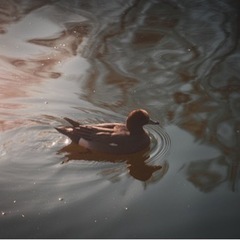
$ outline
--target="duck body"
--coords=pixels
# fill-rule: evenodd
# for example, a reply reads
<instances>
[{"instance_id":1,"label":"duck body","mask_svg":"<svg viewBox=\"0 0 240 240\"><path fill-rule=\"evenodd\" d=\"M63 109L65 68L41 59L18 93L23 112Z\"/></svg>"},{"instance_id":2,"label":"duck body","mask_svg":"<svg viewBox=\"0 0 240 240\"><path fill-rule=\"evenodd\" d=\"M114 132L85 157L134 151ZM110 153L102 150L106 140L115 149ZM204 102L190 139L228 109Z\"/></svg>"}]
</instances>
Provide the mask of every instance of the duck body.
<instances>
[{"instance_id":1,"label":"duck body","mask_svg":"<svg viewBox=\"0 0 240 240\"><path fill-rule=\"evenodd\" d=\"M151 120L150 119L147 112L145 110L139 109L140 110L135 110L129 114L126 123L105 123L97 124L81 125L77 122L68 118L64 118L73 126L67 127L57 127L56 130L65 135L69 137L72 141L89 150L103 152L113 154L129 154L137 152L149 147L150 143L150 138L147 133L143 128L143 125L148 124L160 124Z\"/></svg>"}]
</instances>

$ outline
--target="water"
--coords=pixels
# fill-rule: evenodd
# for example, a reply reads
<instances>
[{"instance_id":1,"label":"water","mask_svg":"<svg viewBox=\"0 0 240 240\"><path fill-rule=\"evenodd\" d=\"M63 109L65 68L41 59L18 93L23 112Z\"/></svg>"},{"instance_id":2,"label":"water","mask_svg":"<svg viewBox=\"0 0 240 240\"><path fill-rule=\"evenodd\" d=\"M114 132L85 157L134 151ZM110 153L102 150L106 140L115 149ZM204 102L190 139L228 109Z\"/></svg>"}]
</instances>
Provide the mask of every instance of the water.
<instances>
[{"instance_id":1,"label":"water","mask_svg":"<svg viewBox=\"0 0 240 240\"><path fill-rule=\"evenodd\" d=\"M1 197L0 237L5 238L239 238L239 140L240 127L239 42L239 3L235 1L70 1L22 1L6 1L0 4L0 190ZM150 149L130 157L115 158L105 155L90 154L70 143L68 138L58 133L54 127L67 123L62 118L67 117L86 123L123 121L130 110L142 107L161 123L161 127L145 127L152 139Z\"/></svg>"}]
</instances>

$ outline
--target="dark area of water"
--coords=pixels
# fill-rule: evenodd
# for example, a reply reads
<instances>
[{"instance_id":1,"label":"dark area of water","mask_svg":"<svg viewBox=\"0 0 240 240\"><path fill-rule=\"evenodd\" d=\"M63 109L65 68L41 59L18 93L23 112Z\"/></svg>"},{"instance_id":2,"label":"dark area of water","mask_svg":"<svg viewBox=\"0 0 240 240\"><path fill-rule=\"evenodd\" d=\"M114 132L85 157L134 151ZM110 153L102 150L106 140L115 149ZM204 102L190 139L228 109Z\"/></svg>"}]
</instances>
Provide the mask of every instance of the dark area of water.
<instances>
[{"instance_id":1,"label":"dark area of water","mask_svg":"<svg viewBox=\"0 0 240 240\"><path fill-rule=\"evenodd\" d=\"M0 1L0 214L0 238L240 238L239 224L240 216L239 209L240 101L239 1L209 1L205 0L189 1L162 0L140 1L97 1L65 0L17 1ZM68 138L58 133L53 127L66 124L63 118L67 117L86 123L123 121L130 111L138 108L145 108L152 117L161 123L161 127L146 127L152 141L150 148L131 157L117 158L105 155L90 153L71 144Z\"/></svg>"}]
</instances>

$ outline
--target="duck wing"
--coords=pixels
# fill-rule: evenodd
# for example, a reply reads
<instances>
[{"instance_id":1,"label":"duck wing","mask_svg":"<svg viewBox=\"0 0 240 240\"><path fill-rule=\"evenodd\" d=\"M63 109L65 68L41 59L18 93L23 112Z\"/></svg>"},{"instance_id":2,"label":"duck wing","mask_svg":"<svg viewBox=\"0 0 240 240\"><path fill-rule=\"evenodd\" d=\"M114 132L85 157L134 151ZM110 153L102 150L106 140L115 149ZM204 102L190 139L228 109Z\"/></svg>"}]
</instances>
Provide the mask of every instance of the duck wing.
<instances>
[{"instance_id":1,"label":"duck wing","mask_svg":"<svg viewBox=\"0 0 240 240\"><path fill-rule=\"evenodd\" d=\"M104 123L106 124L87 125L81 126L76 129L83 139L94 142L105 142L107 143L111 141L111 139L115 138L119 130L119 126L113 123Z\"/></svg>"},{"instance_id":2,"label":"duck wing","mask_svg":"<svg viewBox=\"0 0 240 240\"><path fill-rule=\"evenodd\" d=\"M108 123L103 123L105 124L85 125L79 125L76 127L57 127L56 130L61 133L69 137L73 142L78 143L81 138L86 140L90 142L97 142L108 143L120 137L118 136L123 134L121 133L123 126L122 124ZM76 123L74 120L74 124Z\"/></svg>"}]
</instances>

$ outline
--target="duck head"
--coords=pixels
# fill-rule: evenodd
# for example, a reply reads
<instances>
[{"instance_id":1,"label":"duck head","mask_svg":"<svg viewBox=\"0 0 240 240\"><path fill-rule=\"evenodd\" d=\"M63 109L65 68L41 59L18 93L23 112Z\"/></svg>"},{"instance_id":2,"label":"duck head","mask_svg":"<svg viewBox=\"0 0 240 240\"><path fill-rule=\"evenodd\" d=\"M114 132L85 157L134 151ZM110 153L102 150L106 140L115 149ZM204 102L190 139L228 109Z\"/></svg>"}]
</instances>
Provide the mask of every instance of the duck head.
<instances>
[{"instance_id":1,"label":"duck head","mask_svg":"<svg viewBox=\"0 0 240 240\"><path fill-rule=\"evenodd\" d=\"M142 133L143 129L143 126L147 124L152 124L157 125L160 123L152 120L151 120L147 111L142 109L138 109L129 113L128 117L126 121L126 126L130 133Z\"/></svg>"}]
</instances>

